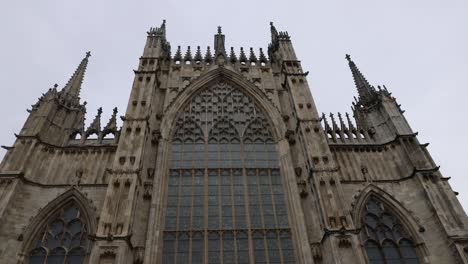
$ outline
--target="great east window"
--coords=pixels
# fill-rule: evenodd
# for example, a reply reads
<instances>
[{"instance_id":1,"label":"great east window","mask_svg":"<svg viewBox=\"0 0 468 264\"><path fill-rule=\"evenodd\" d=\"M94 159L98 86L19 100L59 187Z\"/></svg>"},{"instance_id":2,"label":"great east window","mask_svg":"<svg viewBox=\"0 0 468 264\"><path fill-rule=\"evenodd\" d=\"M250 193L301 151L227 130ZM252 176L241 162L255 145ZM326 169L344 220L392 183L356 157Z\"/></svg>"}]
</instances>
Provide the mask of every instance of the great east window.
<instances>
[{"instance_id":1,"label":"great east window","mask_svg":"<svg viewBox=\"0 0 468 264\"><path fill-rule=\"evenodd\" d=\"M221 81L196 94L178 114L172 138L172 154L168 180L163 239L163 250L162 263L253 263L295 263L293 247L287 209L276 147L265 115L250 97L240 90Z\"/></svg>"}]
</instances>

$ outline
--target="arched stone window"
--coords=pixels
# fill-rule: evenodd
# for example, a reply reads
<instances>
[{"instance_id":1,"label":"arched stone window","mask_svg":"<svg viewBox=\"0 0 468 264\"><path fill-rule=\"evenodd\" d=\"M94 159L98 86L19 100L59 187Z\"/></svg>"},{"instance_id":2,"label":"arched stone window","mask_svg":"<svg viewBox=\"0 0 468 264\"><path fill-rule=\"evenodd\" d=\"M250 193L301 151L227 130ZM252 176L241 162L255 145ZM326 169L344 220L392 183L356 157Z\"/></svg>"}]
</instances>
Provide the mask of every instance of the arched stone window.
<instances>
[{"instance_id":1,"label":"arched stone window","mask_svg":"<svg viewBox=\"0 0 468 264\"><path fill-rule=\"evenodd\" d=\"M168 180L163 239L163 250L162 263L248 263L253 259L255 263L295 263L294 252L276 146L271 134L271 129L265 115L250 97L236 87L220 82L204 89L195 95L177 115L175 128L172 134L172 154Z\"/></svg>"},{"instance_id":2,"label":"arched stone window","mask_svg":"<svg viewBox=\"0 0 468 264\"><path fill-rule=\"evenodd\" d=\"M362 217L363 226L362 231L362 236L368 260L370 264L418 264L419 262L414 243L406 229L392 211L383 203L371 196L368 200L364 211Z\"/></svg>"},{"instance_id":3,"label":"arched stone window","mask_svg":"<svg viewBox=\"0 0 468 264\"><path fill-rule=\"evenodd\" d=\"M78 206L74 202L70 202L64 207L55 213L46 224L41 229L37 236L33 241L32 248L29 252L29 264L60 264L64 263L71 264L80 264L84 262L88 247L88 241L87 237L88 231L85 221Z\"/></svg>"}]
</instances>

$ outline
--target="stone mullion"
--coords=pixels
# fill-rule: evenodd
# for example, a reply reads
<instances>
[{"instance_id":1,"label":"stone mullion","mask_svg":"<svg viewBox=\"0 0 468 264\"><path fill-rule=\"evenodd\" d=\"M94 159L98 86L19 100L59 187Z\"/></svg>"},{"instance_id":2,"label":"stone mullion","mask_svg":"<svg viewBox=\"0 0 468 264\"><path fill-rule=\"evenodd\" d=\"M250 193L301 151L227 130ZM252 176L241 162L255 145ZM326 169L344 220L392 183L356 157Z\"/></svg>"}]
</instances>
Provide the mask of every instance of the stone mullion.
<instances>
[{"instance_id":1,"label":"stone mullion","mask_svg":"<svg viewBox=\"0 0 468 264\"><path fill-rule=\"evenodd\" d=\"M272 200L273 211L275 220L275 229L276 241L278 246L281 263L283 263L283 257L281 243L280 238L279 223L278 219L277 210L276 200L274 196L272 187L273 185L272 177L271 172L272 168L269 168L268 171L270 195ZM268 242L267 245L267 250L265 254L267 255L269 260L269 253ZM277 177L281 178L281 174L278 170L279 175ZM284 190L284 184L280 185L282 186ZM291 226L291 223L288 224ZM286 202L285 200L285 204L286 206Z\"/></svg>"},{"instance_id":2,"label":"stone mullion","mask_svg":"<svg viewBox=\"0 0 468 264\"><path fill-rule=\"evenodd\" d=\"M208 139L205 139L204 148L204 166L203 197L203 242L204 244L203 249L204 258L203 256L204 262L205 264L209 264L208 261L208 255L209 257L208 248L208 231L207 233L208 219L209 216L208 211L208 183L209 173L207 164L208 162Z\"/></svg>"},{"instance_id":3,"label":"stone mullion","mask_svg":"<svg viewBox=\"0 0 468 264\"><path fill-rule=\"evenodd\" d=\"M273 183L271 174L272 168L269 168L268 171L270 195L272 202L273 211L275 224L275 229L278 229L279 225L279 223L277 213L277 209L276 200L273 193L273 187L272 189ZM282 186L284 190L284 185L282 185ZM280 177L281 177L281 175L277 176ZM279 171L279 168L278 169Z\"/></svg>"},{"instance_id":4,"label":"stone mullion","mask_svg":"<svg viewBox=\"0 0 468 264\"><path fill-rule=\"evenodd\" d=\"M243 154L242 156L241 154L242 160L242 167L243 189L244 196L245 214L246 218L247 234L248 243L249 261L250 263L254 263L253 248L253 243L251 235L252 229L251 230L250 211L250 202L248 188L247 174L246 167L246 160ZM245 152L244 148L244 144L242 141L240 150L242 154L246 153Z\"/></svg>"},{"instance_id":5,"label":"stone mullion","mask_svg":"<svg viewBox=\"0 0 468 264\"><path fill-rule=\"evenodd\" d=\"M189 223L190 229L193 229L193 224L194 204L194 178L195 172L193 167L192 165L191 172L191 194L190 213L190 218ZM193 233L190 233L189 238L189 248L190 246L189 253L189 261L192 262L193 244L192 246Z\"/></svg>"},{"instance_id":6,"label":"stone mullion","mask_svg":"<svg viewBox=\"0 0 468 264\"><path fill-rule=\"evenodd\" d=\"M234 197L235 197L234 188L234 171L235 170L231 169L231 187L230 185L231 193L231 205L232 219L233 231L234 229L235 230L237 226L235 206L236 205ZM237 251L237 247L236 232L234 230L232 236L233 238L233 243L234 247L233 251L234 255L235 263L237 263L238 256Z\"/></svg>"}]
</instances>

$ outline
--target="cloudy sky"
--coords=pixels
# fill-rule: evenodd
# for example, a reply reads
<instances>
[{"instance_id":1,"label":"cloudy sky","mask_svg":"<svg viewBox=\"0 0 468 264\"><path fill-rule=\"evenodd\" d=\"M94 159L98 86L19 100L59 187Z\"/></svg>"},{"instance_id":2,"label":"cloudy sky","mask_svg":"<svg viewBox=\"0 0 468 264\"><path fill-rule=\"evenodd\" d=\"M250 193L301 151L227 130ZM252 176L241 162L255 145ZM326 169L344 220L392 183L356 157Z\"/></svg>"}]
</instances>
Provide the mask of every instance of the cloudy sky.
<instances>
[{"instance_id":1,"label":"cloudy sky","mask_svg":"<svg viewBox=\"0 0 468 264\"><path fill-rule=\"evenodd\" d=\"M43 0L38 1L2 1L0 21L2 35L0 43L0 112L3 116L0 133L0 145L11 145L27 117L26 109L36 102L38 97L56 82L62 88L86 52L90 49L92 53L82 92L82 99L88 102L88 123L92 120L98 107L104 107L103 122L107 121L114 106L119 107L121 114L125 110L138 59L142 52L148 28L161 25L162 19L167 19L167 36L174 49L177 45L194 47L211 45L218 25L223 26L227 47L266 48L270 38L268 21L274 21L279 31L289 31L296 50L305 70L310 72L308 79L319 110L323 112L341 112L350 111L351 100L356 93L344 55L349 53L370 82L375 85L385 84L406 111L406 116L422 143L431 142L429 149L444 175L452 178L450 182L454 190L460 192L459 199L468 210L468 181L464 166L467 161L468 138L464 137L468 130L466 99L468 92L468 0L404 0L378 1L372 0L308 1L247 1L243 0L229 1L129 1L115 0L87 1L58 1ZM6 153L2 148L0 158Z\"/></svg>"}]
</instances>

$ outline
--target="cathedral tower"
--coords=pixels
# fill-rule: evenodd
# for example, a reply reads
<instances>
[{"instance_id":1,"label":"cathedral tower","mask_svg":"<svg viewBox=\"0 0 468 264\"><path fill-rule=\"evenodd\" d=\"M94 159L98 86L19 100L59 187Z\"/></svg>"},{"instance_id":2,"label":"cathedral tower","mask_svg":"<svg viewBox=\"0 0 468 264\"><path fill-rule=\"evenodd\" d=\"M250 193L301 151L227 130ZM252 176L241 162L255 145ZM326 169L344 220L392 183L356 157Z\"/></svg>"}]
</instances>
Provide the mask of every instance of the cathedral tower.
<instances>
[{"instance_id":1,"label":"cathedral tower","mask_svg":"<svg viewBox=\"0 0 468 264\"><path fill-rule=\"evenodd\" d=\"M79 96L90 53L86 54L68 83L59 91L57 85L47 91L32 108L26 123L0 165L0 263L7 263L283 263L323 264L342 263L468 263L468 219L453 191L426 148L428 144L420 144L396 100L385 86L376 88L369 83L350 56L346 56L358 92L351 114L319 114L307 78L293 47L290 35L270 24L271 42L267 49L225 47L229 40L218 26L212 47L189 46L172 49L167 39L165 20L160 27L150 28L135 75L122 127L118 128L116 107L107 123L101 123L102 108L86 129L84 122L86 109Z\"/></svg>"}]
</instances>

